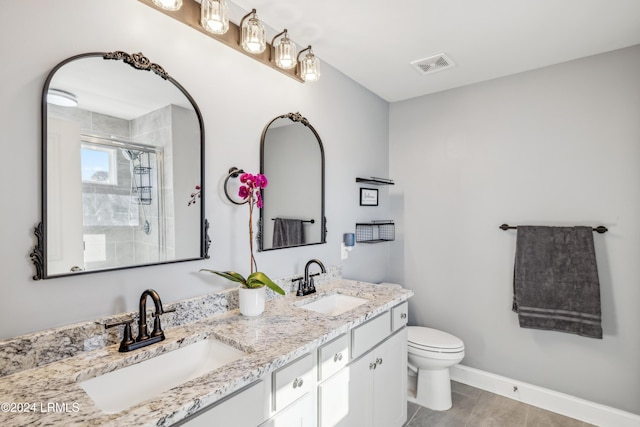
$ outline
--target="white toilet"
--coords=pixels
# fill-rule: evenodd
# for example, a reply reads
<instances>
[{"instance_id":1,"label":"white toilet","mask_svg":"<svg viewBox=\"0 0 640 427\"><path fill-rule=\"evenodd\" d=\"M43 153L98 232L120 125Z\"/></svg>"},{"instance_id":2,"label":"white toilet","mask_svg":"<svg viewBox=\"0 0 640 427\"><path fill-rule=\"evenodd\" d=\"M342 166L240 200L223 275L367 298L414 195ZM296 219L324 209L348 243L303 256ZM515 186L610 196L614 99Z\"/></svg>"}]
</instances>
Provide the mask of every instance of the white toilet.
<instances>
[{"instance_id":1,"label":"white toilet","mask_svg":"<svg viewBox=\"0 0 640 427\"><path fill-rule=\"evenodd\" d=\"M409 384L408 400L417 404L433 410L446 410L452 407L449 368L461 362L464 357L464 344L462 340L450 334L435 329L416 326L408 326L408 348Z\"/></svg>"}]
</instances>

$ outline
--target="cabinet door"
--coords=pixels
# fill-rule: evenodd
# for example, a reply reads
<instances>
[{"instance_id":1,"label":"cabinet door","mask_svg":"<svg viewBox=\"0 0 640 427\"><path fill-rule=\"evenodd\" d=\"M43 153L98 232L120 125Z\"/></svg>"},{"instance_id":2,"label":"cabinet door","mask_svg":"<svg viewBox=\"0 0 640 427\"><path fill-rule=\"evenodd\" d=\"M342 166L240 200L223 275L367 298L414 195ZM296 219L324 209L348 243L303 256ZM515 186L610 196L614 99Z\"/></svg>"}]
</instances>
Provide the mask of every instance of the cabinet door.
<instances>
[{"instance_id":1,"label":"cabinet door","mask_svg":"<svg viewBox=\"0 0 640 427\"><path fill-rule=\"evenodd\" d=\"M349 424L348 416L351 409L351 405L349 393L350 373L350 367L345 367L336 373L330 378L318 386L318 423L319 427L348 427L354 425L353 423Z\"/></svg>"},{"instance_id":2,"label":"cabinet door","mask_svg":"<svg viewBox=\"0 0 640 427\"><path fill-rule=\"evenodd\" d=\"M283 410L263 424L259 427L315 427L316 415L313 400L313 395L308 393L291 405ZM225 426L236 426L235 422L230 424L225 424Z\"/></svg>"},{"instance_id":3,"label":"cabinet door","mask_svg":"<svg viewBox=\"0 0 640 427\"><path fill-rule=\"evenodd\" d=\"M349 377L348 413L343 424L350 427L371 427L373 424L373 382L372 355L368 352L367 354L349 365Z\"/></svg>"},{"instance_id":4,"label":"cabinet door","mask_svg":"<svg viewBox=\"0 0 640 427\"><path fill-rule=\"evenodd\" d=\"M372 351L375 361L374 377L373 410L374 414L373 427L401 427L406 420L407 414L407 331L406 327Z\"/></svg>"}]
</instances>

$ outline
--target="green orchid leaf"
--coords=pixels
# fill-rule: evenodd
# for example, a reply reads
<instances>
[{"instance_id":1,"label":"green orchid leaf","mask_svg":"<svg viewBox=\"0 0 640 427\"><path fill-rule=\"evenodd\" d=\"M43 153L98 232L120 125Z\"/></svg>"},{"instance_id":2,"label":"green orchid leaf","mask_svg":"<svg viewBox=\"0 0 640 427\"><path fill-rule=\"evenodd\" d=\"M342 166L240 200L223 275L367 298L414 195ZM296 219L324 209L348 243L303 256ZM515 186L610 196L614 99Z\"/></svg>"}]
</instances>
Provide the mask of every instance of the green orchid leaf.
<instances>
[{"instance_id":1,"label":"green orchid leaf","mask_svg":"<svg viewBox=\"0 0 640 427\"><path fill-rule=\"evenodd\" d=\"M255 272L250 275L247 279L247 287L256 287L265 286L265 285L275 292L281 295L285 295L285 292L265 274L261 272Z\"/></svg>"},{"instance_id":2,"label":"green orchid leaf","mask_svg":"<svg viewBox=\"0 0 640 427\"><path fill-rule=\"evenodd\" d=\"M240 283L244 285L247 285L247 280L240 274L236 272L230 271L218 271L206 269L202 269L199 271L205 271L216 274L229 280L235 282Z\"/></svg>"}]
</instances>

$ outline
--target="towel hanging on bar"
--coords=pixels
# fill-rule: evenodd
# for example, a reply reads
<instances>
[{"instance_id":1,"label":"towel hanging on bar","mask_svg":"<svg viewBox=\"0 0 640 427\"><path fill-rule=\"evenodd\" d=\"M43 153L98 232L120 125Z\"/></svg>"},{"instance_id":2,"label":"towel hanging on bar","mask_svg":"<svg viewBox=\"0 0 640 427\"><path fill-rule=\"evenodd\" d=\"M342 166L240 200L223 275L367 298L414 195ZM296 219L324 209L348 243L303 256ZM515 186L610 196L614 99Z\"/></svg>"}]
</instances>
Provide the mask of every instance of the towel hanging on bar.
<instances>
[{"instance_id":1,"label":"towel hanging on bar","mask_svg":"<svg viewBox=\"0 0 640 427\"><path fill-rule=\"evenodd\" d=\"M282 247L297 246L305 244L305 234L303 226L304 221L299 219L294 219L274 218L273 248L277 248Z\"/></svg>"},{"instance_id":2,"label":"towel hanging on bar","mask_svg":"<svg viewBox=\"0 0 640 427\"><path fill-rule=\"evenodd\" d=\"M513 290L514 294L513 311L517 313L520 326L526 328L544 329L572 333L592 338L602 339L600 290L592 230L588 227L561 227L519 226L517 233Z\"/></svg>"},{"instance_id":3,"label":"towel hanging on bar","mask_svg":"<svg viewBox=\"0 0 640 427\"><path fill-rule=\"evenodd\" d=\"M608 231L608 228L602 225L592 228L592 231L602 234ZM519 227L515 226L511 226L507 224L502 224L499 228L505 231L511 229L516 229Z\"/></svg>"}]
</instances>

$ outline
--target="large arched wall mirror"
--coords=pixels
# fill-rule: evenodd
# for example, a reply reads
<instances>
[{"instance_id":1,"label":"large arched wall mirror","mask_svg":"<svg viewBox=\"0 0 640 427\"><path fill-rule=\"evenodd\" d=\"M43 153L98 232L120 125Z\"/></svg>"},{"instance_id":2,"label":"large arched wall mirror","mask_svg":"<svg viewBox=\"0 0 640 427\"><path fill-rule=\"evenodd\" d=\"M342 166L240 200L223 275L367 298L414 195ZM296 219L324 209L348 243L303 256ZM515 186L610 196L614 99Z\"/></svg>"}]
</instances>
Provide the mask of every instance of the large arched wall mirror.
<instances>
[{"instance_id":1,"label":"large arched wall mirror","mask_svg":"<svg viewBox=\"0 0 640 427\"><path fill-rule=\"evenodd\" d=\"M36 268L35 280L94 272L208 258L207 222L204 218L204 128L199 108L189 93L162 68L139 53L130 55L123 52L101 53L97 52L70 57L56 66L45 81L42 102L42 221L36 228L37 244L31 256Z\"/></svg>"},{"instance_id":2,"label":"large arched wall mirror","mask_svg":"<svg viewBox=\"0 0 640 427\"><path fill-rule=\"evenodd\" d=\"M263 190L264 207L260 212L259 247L261 251L316 244L326 243L326 233L324 177L325 171L324 149L320 137L309 121L298 113L289 113L277 117L267 124L261 136L261 173L267 176L270 184Z\"/></svg>"}]
</instances>

